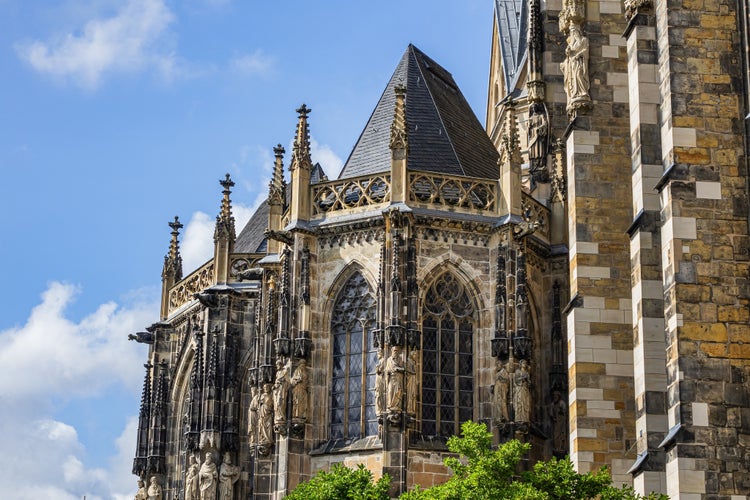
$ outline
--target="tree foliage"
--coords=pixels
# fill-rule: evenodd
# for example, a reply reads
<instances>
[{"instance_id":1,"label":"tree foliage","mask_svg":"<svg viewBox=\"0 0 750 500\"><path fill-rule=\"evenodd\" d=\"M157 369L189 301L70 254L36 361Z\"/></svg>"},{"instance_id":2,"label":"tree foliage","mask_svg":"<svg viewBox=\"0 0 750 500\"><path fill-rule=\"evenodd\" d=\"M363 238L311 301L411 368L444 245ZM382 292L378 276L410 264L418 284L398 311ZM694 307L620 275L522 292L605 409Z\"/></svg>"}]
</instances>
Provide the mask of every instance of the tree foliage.
<instances>
[{"instance_id":1,"label":"tree foliage","mask_svg":"<svg viewBox=\"0 0 750 500\"><path fill-rule=\"evenodd\" d=\"M444 462L455 473L446 483L425 489L416 488L401 495L400 500L668 500L668 496L653 493L645 497L638 495L631 487L614 487L606 468L584 474L577 473L569 459L553 459L536 463L530 471L518 472L518 465L531 446L513 439L497 448L492 449L492 435L485 425L468 421L462 425L462 437L454 436L449 439L447 445L449 450L459 456L446 458ZM300 484L287 498L293 500L387 500L390 481L388 474L374 483L372 473L360 464L356 470L338 464L333 466L331 472L320 472L308 482Z\"/></svg>"},{"instance_id":2,"label":"tree foliage","mask_svg":"<svg viewBox=\"0 0 750 500\"><path fill-rule=\"evenodd\" d=\"M386 474L377 481L373 481L373 474L360 463L356 469L346 467L341 464L334 464L330 472L321 471L309 481L299 484L285 499L290 500L389 500L388 491L392 479Z\"/></svg>"},{"instance_id":3,"label":"tree foliage","mask_svg":"<svg viewBox=\"0 0 750 500\"><path fill-rule=\"evenodd\" d=\"M629 487L618 488L612 485L611 478L606 468L590 473L578 474L569 459L554 459L544 462L538 462L531 470L518 473L518 464L531 446L512 440L493 450L491 446L492 436L484 424L467 422L462 425L462 437L453 436L447 443L449 450L460 457L445 458L445 464L453 470L454 474L446 483L423 490L418 488L402 495L401 500L591 500L666 500L667 496L654 494L644 497L638 495Z\"/></svg>"}]
</instances>

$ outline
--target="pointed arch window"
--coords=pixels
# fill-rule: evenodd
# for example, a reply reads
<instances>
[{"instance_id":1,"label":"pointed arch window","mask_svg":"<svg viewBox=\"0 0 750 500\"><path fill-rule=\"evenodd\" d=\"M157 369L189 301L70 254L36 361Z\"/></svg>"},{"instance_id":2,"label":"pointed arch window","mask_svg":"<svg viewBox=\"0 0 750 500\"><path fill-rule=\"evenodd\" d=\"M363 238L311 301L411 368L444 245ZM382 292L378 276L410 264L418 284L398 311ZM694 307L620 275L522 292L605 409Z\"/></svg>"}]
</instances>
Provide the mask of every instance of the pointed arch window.
<instances>
[{"instance_id":1,"label":"pointed arch window","mask_svg":"<svg viewBox=\"0 0 750 500\"><path fill-rule=\"evenodd\" d=\"M442 436L447 437L459 434L460 424L473 418L473 362L472 353L474 326L473 322L474 308L465 287L457 277L450 272L445 272L437 278L426 292L422 313L423 344L422 349L422 434L426 436Z\"/></svg>"},{"instance_id":2,"label":"pointed arch window","mask_svg":"<svg viewBox=\"0 0 750 500\"><path fill-rule=\"evenodd\" d=\"M371 331L374 322L376 309L374 296L368 283L361 273L355 272L344 284L336 299L333 310L331 326L333 359L331 395L331 425L330 430L332 439L353 439L377 434L377 421L374 396L377 353L373 343Z\"/></svg>"}]
</instances>

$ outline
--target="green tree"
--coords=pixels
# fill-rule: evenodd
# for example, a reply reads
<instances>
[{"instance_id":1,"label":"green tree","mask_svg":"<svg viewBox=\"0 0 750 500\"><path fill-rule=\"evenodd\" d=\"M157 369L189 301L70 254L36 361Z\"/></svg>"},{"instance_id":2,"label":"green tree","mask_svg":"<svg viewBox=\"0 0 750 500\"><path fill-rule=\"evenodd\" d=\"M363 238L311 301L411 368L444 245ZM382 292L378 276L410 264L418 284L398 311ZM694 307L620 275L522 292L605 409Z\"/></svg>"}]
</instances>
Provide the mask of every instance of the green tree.
<instances>
[{"instance_id":1,"label":"green tree","mask_svg":"<svg viewBox=\"0 0 750 500\"><path fill-rule=\"evenodd\" d=\"M388 491L392 479L386 474L377 481L373 482L373 474L360 463L356 469L349 468L341 464L334 464L330 472L321 471L309 481L299 484L290 494L284 497L288 500L389 500Z\"/></svg>"},{"instance_id":2,"label":"green tree","mask_svg":"<svg viewBox=\"0 0 750 500\"><path fill-rule=\"evenodd\" d=\"M529 471L518 473L518 464L530 448L530 444L523 444L516 440L512 440L493 450L491 446L492 435L484 424L467 422L462 425L462 437L453 436L447 442L448 449L460 457L445 458L445 464L453 470L454 474L446 483L423 490L418 488L401 495L401 500L585 500L593 499L610 500L666 500L667 496L654 494L644 497L638 495L629 487L617 488L612 485L610 476L605 468L586 474L576 474L569 459L554 459L544 462L539 462Z\"/></svg>"}]
</instances>

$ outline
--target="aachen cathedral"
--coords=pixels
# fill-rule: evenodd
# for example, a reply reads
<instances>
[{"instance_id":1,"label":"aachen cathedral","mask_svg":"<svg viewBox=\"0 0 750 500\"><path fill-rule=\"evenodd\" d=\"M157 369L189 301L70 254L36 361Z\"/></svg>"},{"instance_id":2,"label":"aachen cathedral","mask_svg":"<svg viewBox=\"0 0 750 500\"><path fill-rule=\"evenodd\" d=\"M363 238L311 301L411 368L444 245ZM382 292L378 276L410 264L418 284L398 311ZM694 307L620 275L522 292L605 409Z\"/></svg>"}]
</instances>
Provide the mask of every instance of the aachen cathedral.
<instances>
[{"instance_id":1,"label":"aachen cathedral","mask_svg":"<svg viewBox=\"0 0 750 500\"><path fill-rule=\"evenodd\" d=\"M475 117L448 70L413 45L406 48L339 176L332 180L310 154L309 131L315 116L306 105L299 106L292 152L275 147L275 166L267 198L244 228L234 228L230 177L222 178L213 258L197 269L182 270L179 243L180 222L175 217L162 275L161 318L133 338L149 344L133 470L143 483L138 494L173 500L278 499L332 463L363 464L377 476L391 475L393 496L418 484L425 487L447 480L445 441L468 419L488 424L498 444L514 437L532 445L529 462L568 454L580 473L608 466L616 483L631 483L639 492L660 491L674 499L741 500L750 493L750 237L748 229L749 3L741 0L495 0L485 125Z\"/></svg>"}]
</instances>

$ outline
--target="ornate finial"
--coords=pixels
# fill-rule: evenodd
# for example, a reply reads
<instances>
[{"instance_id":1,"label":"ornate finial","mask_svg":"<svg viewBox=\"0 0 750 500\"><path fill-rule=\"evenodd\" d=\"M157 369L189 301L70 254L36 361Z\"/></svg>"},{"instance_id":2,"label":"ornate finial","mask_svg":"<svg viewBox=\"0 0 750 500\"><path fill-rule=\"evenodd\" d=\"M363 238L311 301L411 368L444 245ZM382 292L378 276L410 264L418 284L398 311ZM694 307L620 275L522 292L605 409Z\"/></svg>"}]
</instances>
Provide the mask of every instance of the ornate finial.
<instances>
[{"instance_id":1,"label":"ornate finial","mask_svg":"<svg viewBox=\"0 0 750 500\"><path fill-rule=\"evenodd\" d=\"M231 179L230 174L226 173L225 179L219 181L223 189L223 196L220 213L216 219L216 225L214 237L215 241L226 238L230 239L232 242L236 239L235 224L235 220L232 214L231 199L231 189L235 184Z\"/></svg>"},{"instance_id":2,"label":"ornate finial","mask_svg":"<svg viewBox=\"0 0 750 500\"><path fill-rule=\"evenodd\" d=\"M183 226L179 221L178 215L174 217L174 222L169 222L168 224L172 230L169 252L165 257L162 278L170 276L176 281L179 281L182 277L182 261L179 250L179 231Z\"/></svg>"},{"instance_id":3,"label":"ornate finial","mask_svg":"<svg viewBox=\"0 0 750 500\"><path fill-rule=\"evenodd\" d=\"M408 147L407 126L405 112L405 105L406 87L401 84L397 84L394 89L396 97L394 116L391 126L390 135L390 148L392 151L399 150L407 151Z\"/></svg>"},{"instance_id":4,"label":"ornate finial","mask_svg":"<svg viewBox=\"0 0 750 500\"><path fill-rule=\"evenodd\" d=\"M310 148L309 127L308 129L307 117L311 110L304 103L296 111L299 117L294 144L294 150L290 170L294 170L297 168L303 168L310 170L312 166Z\"/></svg>"},{"instance_id":5,"label":"ornate finial","mask_svg":"<svg viewBox=\"0 0 750 500\"><path fill-rule=\"evenodd\" d=\"M268 205L283 205L285 203L286 193L286 183L283 172L283 157L285 150L280 143L277 146L273 148L275 159L274 168L272 178L269 184L269 188Z\"/></svg>"},{"instance_id":6,"label":"ornate finial","mask_svg":"<svg viewBox=\"0 0 750 500\"><path fill-rule=\"evenodd\" d=\"M510 162L520 164L520 154L518 132L516 122L515 109L515 102L510 98L505 104L505 112L502 137L500 147L500 163Z\"/></svg>"},{"instance_id":7,"label":"ornate finial","mask_svg":"<svg viewBox=\"0 0 750 500\"><path fill-rule=\"evenodd\" d=\"M564 202L566 199L566 192L565 159L565 145L562 139L558 139L553 142L554 165L551 183L551 194L550 198L552 202Z\"/></svg>"}]
</instances>

